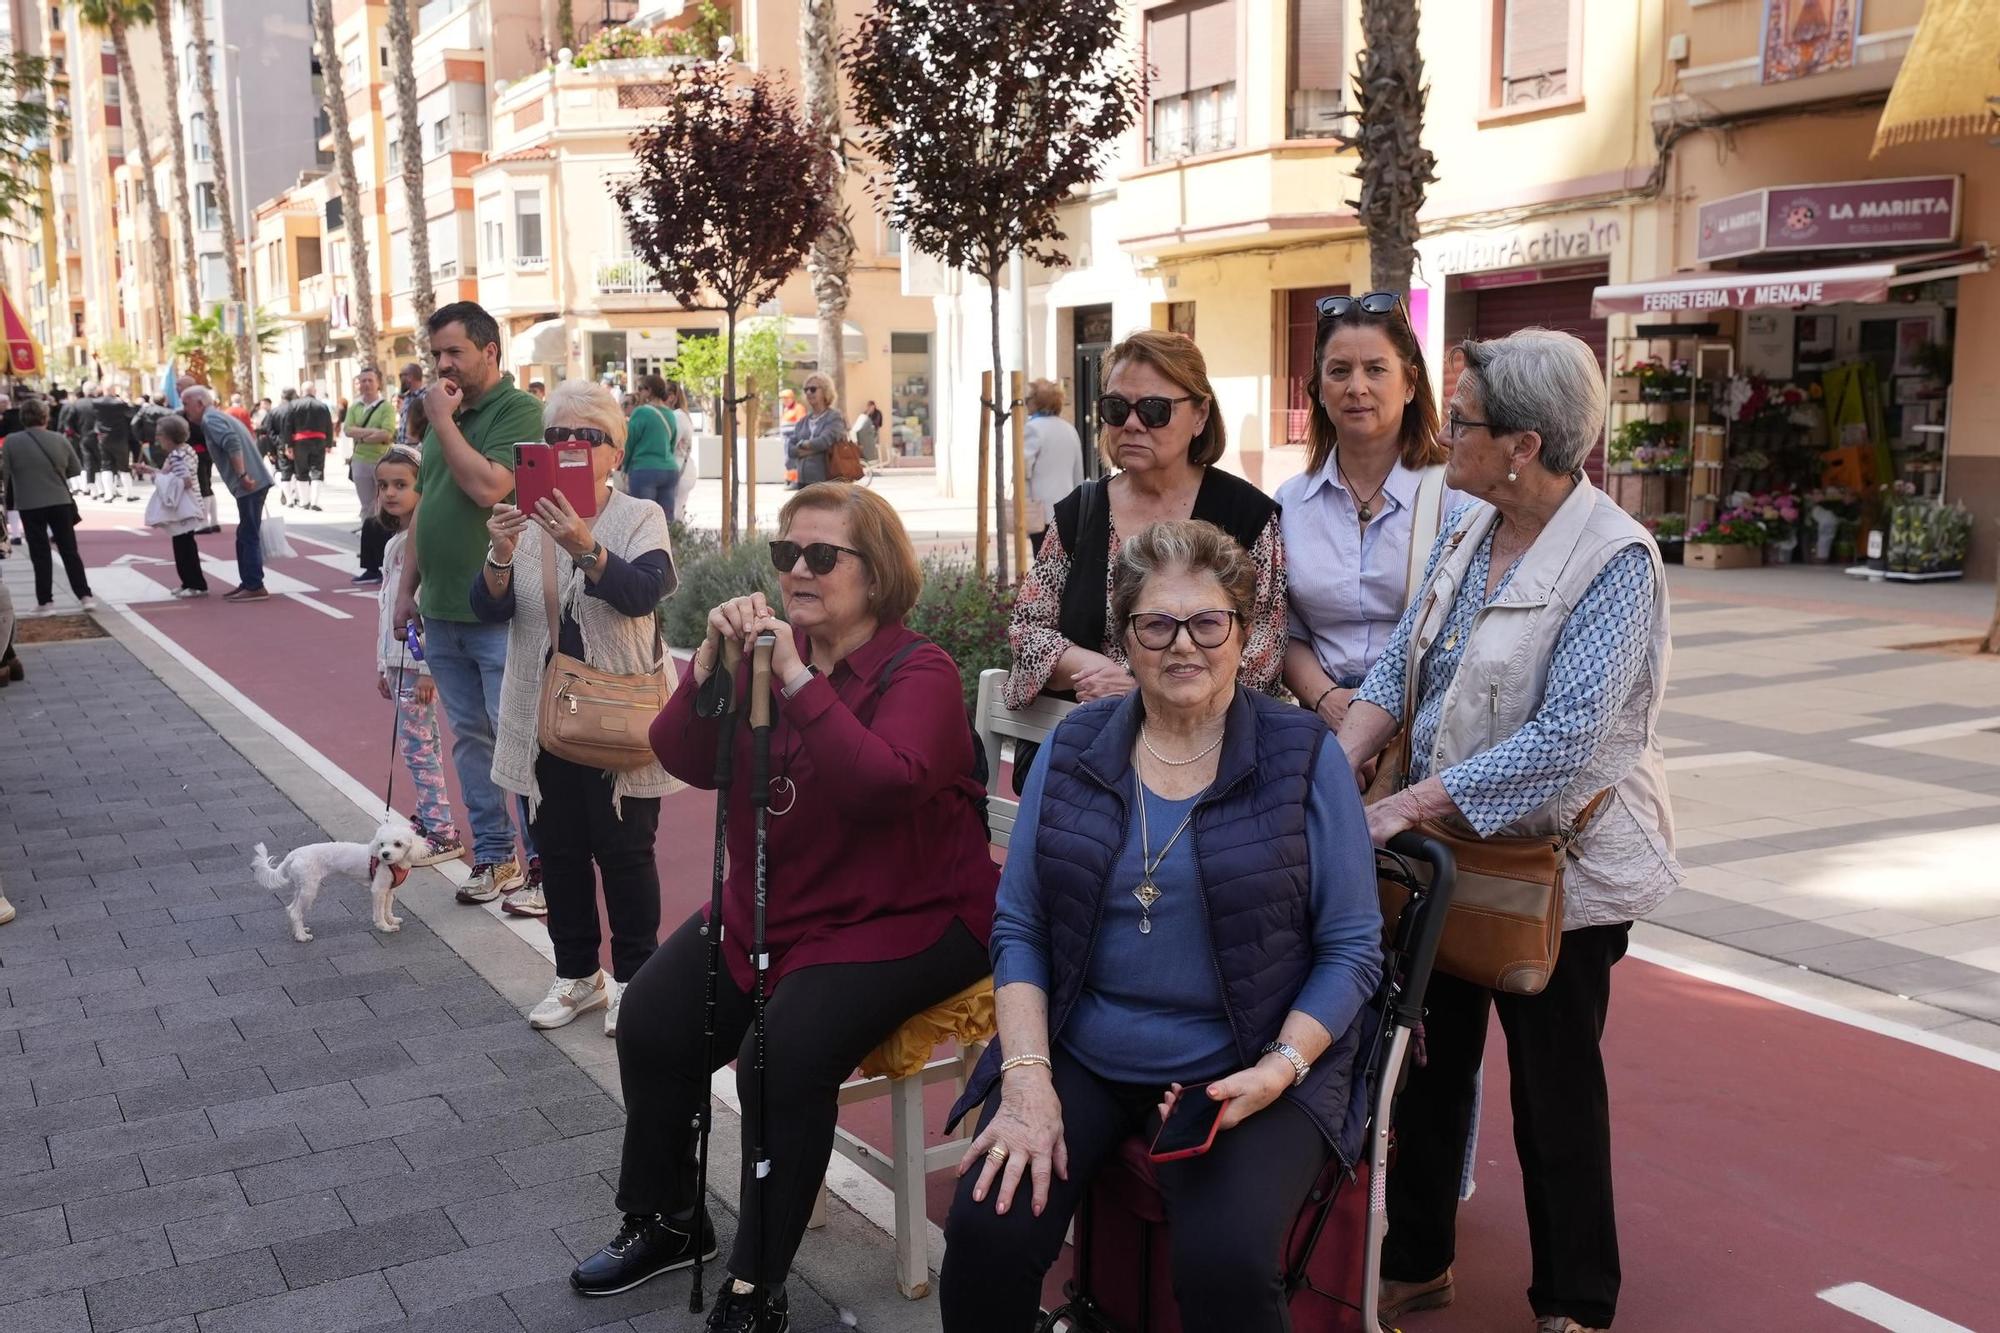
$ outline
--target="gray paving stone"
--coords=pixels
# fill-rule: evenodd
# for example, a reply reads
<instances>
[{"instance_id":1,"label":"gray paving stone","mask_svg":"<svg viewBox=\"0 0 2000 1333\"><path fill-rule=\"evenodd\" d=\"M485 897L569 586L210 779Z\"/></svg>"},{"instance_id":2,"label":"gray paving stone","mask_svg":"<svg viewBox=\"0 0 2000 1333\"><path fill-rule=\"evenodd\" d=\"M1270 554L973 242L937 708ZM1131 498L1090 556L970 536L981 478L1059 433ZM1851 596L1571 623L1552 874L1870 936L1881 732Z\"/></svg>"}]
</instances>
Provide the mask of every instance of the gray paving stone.
<instances>
[{"instance_id":1,"label":"gray paving stone","mask_svg":"<svg viewBox=\"0 0 2000 1333\"><path fill-rule=\"evenodd\" d=\"M420 1130L457 1123L457 1117L441 1097L432 1096L371 1109L359 1114L336 1114L298 1121L297 1125L315 1152L377 1139L402 1137Z\"/></svg>"},{"instance_id":2,"label":"gray paving stone","mask_svg":"<svg viewBox=\"0 0 2000 1333\"><path fill-rule=\"evenodd\" d=\"M58 1167L214 1138L207 1114L201 1108L91 1129L52 1134L49 1139L51 1157Z\"/></svg>"},{"instance_id":3,"label":"gray paving stone","mask_svg":"<svg viewBox=\"0 0 2000 1333\"><path fill-rule=\"evenodd\" d=\"M526 1187L616 1167L622 1156L624 1130L620 1127L500 1154L498 1160L521 1187Z\"/></svg>"},{"instance_id":4,"label":"gray paving stone","mask_svg":"<svg viewBox=\"0 0 2000 1333\"><path fill-rule=\"evenodd\" d=\"M538 1333L607 1333L608 1329L631 1333L640 1318L657 1317L647 1326L661 1333L693 1333L702 1326L705 1316L688 1313L687 1273L664 1276L630 1291L603 1298L579 1300L565 1277L507 1293L505 1298L525 1327ZM800 1322L801 1308L802 1283L795 1280L790 1286L794 1329L802 1331L817 1325Z\"/></svg>"},{"instance_id":5,"label":"gray paving stone","mask_svg":"<svg viewBox=\"0 0 2000 1333\"><path fill-rule=\"evenodd\" d=\"M142 1188L146 1182L137 1157L128 1155L92 1161L21 1176L0 1178L0 1216Z\"/></svg>"},{"instance_id":6,"label":"gray paving stone","mask_svg":"<svg viewBox=\"0 0 2000 1333\"><path fill-rule=\"evenodd\" d=\"M271 1093L274 1089L262 1069L251 1067L193 1077L184 1077L121 1091L117 1095L119 1105L129 1121L191 1108L230 1102Z\"/></svg>"},{"instance_id":7,"label":"gray paving stone","mask_svg":"<svg viewBox=\"0 0 2000 1333\"><path fill-rule=\"evenodd\" d=\"M540 1112L566 1137L578 1136L609 1128L622 1127L625 1121L624 1111L608 1096L600 1093L585 1097L541 1105Z\"/></svg>"},{"instance_id":8,"label":"gray paving stone","mask_svg":"<svg viewBox=\"0 0 2000 1333\"><path fill-rule=\"evenodd\" d=\"M150 1229L185 1219L231 1210L243 1206L244 1196L233 1175L225 1173L201 1176L77 1202L65 1206L71 1238L79 1241L124 1232Z\"/></svg>"},{"instance_id":9,"label":"gray paving stone","mask_svg":"<svg viewBox=\"0 0 2000 1333\"><path fill-rule=\"evenodd\" d=\"M1973 1017L2000 1022L2000 980L1928 993L1923 997L1925 1002Z\"/></svg>"},{"instance_id":10,"label":"gray paving stone","mask_svg":"<svg viewBox=\"0 0 2000 1333\"><path fill-rule=\"evenodd\" d=\"M43 1024L23 1029L21 1035L24 1052L84 1041L99 1043L101 1047L127 1039L144 1040L152 1038L163 1031L159 1017L151 1009L107 1015L96 1018L80 1018Z\"/></svg>"},{"instance_id":11,"label":"gray paving stone","mask_svg":"<svg viewBox=\"0 0 2000 1333\"><path fill-rule=\"evenodd\" d=\"M11 1133L0 1139L0 1176L11 1176L51 1169L55 1165L45 1138L24 1136Z\"/></svg>"},{"instance_id":12,"label":"gray paving stone","mask_svg":"<svg viewBox=\"0 0 2000 1333\"><path fill-rule=\"evenodd\" d=\"M1878 939L1852 939L1828 945L1786 950L1784 955L1788 960L1804 964L1816 971L1842 976L1858 976L1868 970L1927 960L1929 955Z\"/></svg>"},{"instance_id":13,"label":"gray paving stone","mask_svg":"<svg viewBox=\"0 0 2000 1333\"><path fill-rule=\"evenodd\" d=\"M373 1272L250 1301L202 1314L199 1322L203 1333L342 1333L402 1315L402 1308L384 1276Z\"/></svg>"},{"instance_id":14,"label":"gray paving stone","mask_svg":"<svg viewBox=\"0 0 2000 1333\"><path fill-rule=\"evenodd\" d=\"M464 1200L508 1192L518 1188L515 1180L494 1158L486 1157L438 1166L407 1174L395 1174L342 1186L338 1191L343 1204L357 1223L453 1204Z\"/></svg>"},{"instance_id":15,"label":"gray paving stone","mask_svg":"<svg viewBox=\"0 0 2000 1333\"><path fill-rule=\"evenodd\" d=\"M237 974L263 965L263 959L256 950L247 948L239 952L152 962L139 965L137 970L146 984L182 977L197 976L213 977Z\"/></svg>"},{"instance_id":16,"label":"gray paving stone","mask_svg":"<svg viewBox=\"0 0 2000 1333\"><path fill-rule=\"evenodd\" d=\"M233 1069L268 1066L272 1063L304 1057L323 1049L311 1033L290 1032L260 1037L256 1039L212 1046L202 1050L181 1052L180 1059L190 1078L210 1077Z\"/></svg>"},{"instance_id":17,"label":"gray paving stone","mask_svg":"<svg viewBox=\"0 0 2000 1333\"><path fill-rule=\"evenodd\" d=\"M188 1265L97 1284L86 1289L94 1333L113 1333L142 1324L231 1305L285 1290L283 1279L268 1251L253 1250Z\"/></svg>"},{"instance_id":18,"label":"gray paving stone","mask_svg":"<svg viewBox=\"0 0 2000 1333\"><path fill-rule=\"evenodd\" d=\"M475 1053L355 1081L356 1089L371 1107L498 1082L504 1079L502 1071L485 1054Z\"/></svg>"},{"instance_id":19,"label":"gray paving stone","mask_svg":"<svg viewBox=\"0 0 2000 1333\"><path fill-rule=\"evenodd\" d=\"M2000 982L2000 973L1948 958L1922 957L1917 959L1868 969L1848 974L1850 978L1858 983L1900 994L1927 998L1931 993Z\"/></svg>"},{"instance_id":20,"label":"gray paving stone","mask_svg":"<svg viewBox=\"0 0 2000 1333\"><path fill-rule=\"evenodd\" d=\"M10 1216L0 1228L0 1260L60 1247L69 1243L67 1225L61 1205L53 1205L46 1208Z\"/></svg>"},{"instance_id":21,"label":"gray paving stone","mask_svg":"<svg viewBox=\"0 0 2000 1333\"><path fill-rule=\"evenodd\" d=\"M310 1149L295 1127L287 1123L238 1134L218 1136L215 1140L149 1152L141 1158L149 1182L157 1183L262 1165L306 1155Z\"/></svg>"},{"instance_id":22,"label":"gray paving stone","mask_svg":"<svg viewBox=\"0 0 2000 1333\"><path fill-rule=\"evenodd\" d=\"M560 1047L548 1041L538 1046L523 1046L500 1049L489 1052L490 1057L508 1076L510 1080L538 1072L576 1068L576 1062ZM601 1049L606 1058L615 1060L615 1048L608 1040Z\"/></svg>"},{"instance_id":23,"label":"gray paving stone","mask_svg":"<svg viewBox=\"0 0 2000 1333\"><path fill-rule=\"evenodd\" d=\"M385 1042L380 1044L351 1047L338 1052L309 1053L298 1058L265 1064L264 1069L274 1086L282 1090L308 1087L363 1078L411 1067L416 1063L398 1043Z\"/></svg>"},{"instance_id":24,"label":"gray paving stone","mask_svg":"<svg viewBox=\"0 0 2000 1333\"><path fill-rule=\"evenodd\" d=\"M447 1005L446 1010L461 1027L469 1028L485 1026L510 1020L525 1021L525 1011L514 1006L495 992L478 998Z\"/></svg>"},{"instance_id":25,"label":"gray paving stone","mask_svg":"<svg viewBox=\"0 0 2000 1333\"><path fill-rule=\"evenodd\" d=\"M482 979L477 977L425 985L417 988L386 992L367 997L368 1008L380 1018L417 1009L434 1007L442 1008L490 997L494 994L491 986Z\"/></svg>"},{"instance_id":26,"label":"gray paving stone","mask_svg":"<svg viewBox=\"0 0 2000 1333\"><path fill-rule=\"evenodd\" d=\"M298 962L273 966L260 964L211 977L212 983L217 994L234 994L240 992L281 987L294 982L336 975L329 961L324 959L310 959Z\"/></svg>"},{"instance_id":27,"label":"gray paving stone","mask_svg":"<svg viewBox=\"0 0 2000 1333\"><path fill-rule=\"evenodd\" d=\"M240 991L227 995L214 994L212 988L208 997L181 1001L161 1006L160 1019L165 1027L174 1028L227 1019L234 1019L274 1008L289 1009L294 1007L289 995L280 987Z\"/></svg>"},{"instance_id":28,"label":"gray paving stone","mask_svg":"<svg viewBox=\"0 0 2000 1333\"><path fill-rule=\"evenodd\" d=\"M90 1322L82 1290L68 1290L6 1307L0 1318L9 1333L90 1333Z\"/></svg>"},{"instance_id":29,"label":"gray paving stone","mask_svg":"<svg viewBox=\"0 0 2000 1333\"><path fill-rule=\"evenodd\" d=\"M538 1030L531 1028L519 1015L511 1015L508 1019L498 1023L466 1028L452 1024L427 1035L413 1035L403 1038L403 1045L417 1062L426 1063L476 1052L492 1053L523 1048L552 1049L550 1041Z\"/></svg>"},{"instance_id":30,"label":"gray paving stone","mask_svg":"<svg viewBox=\"0 0 2000 1333\"><path fill-rule=\"evenodd\" d=\"M63 996L33 1000L30 992L31 1003L17 1003L0 1011L0 1030L22 1029L74 1019L87 1017L82 1000L77 996Z\"/></svg>"},{"instance_id":31,"label":"gray paving stone","mask_svg":"<svg viewBox=\"0 0 2000 1333\"><path fill-rule=\"evenodd\" d=\"M462 1202L444 1210L468 1245L480 1245L526 1232L560 1227L576 1221L597 1217L615 1210L615 1191L594 1174L550 1182L511 1193Z\"/></svg>"},{"instance_id":32,"label":"gray paving stone","mask_svg":"<svg viewBox=\"0 0 2000 1333\"><path fill-rule=\"evenodd\" d=\"M1735 947L1772 957L1788 958L1801 951L1856 941L1863 938L1813 921L1794 921L1787 924L1754 928L1722 936L1722 941Z\"/></svg>"},{"instance_id":33,"label":"gray paving stone","mask_svg":"<svg viewBox=\"0 0 2000 1333\"><path fill-rule=\"evenodd\" d=\"M380 970L345 974L313 980L291 983L287 988L295 1001L301 1004L338 998L365 996L419 987L419 983L405 971L399 967Z\"/></svg>"},{"instance_id":34,"label":"gray paving stone","mask_svg":"<svg viewBox=\"0 0 2000 1333\"><path fill-rule=\"evenodd\" d=\"M82 1287L87 1283L166 1269L173 1265L172 1253L158 1229L144 1234L128 1234L66 1244L0 1261L0 1326L12 1330L16 1311L6 1303Z\"/></svg>"},{"instance_id":35,"label":"gray paving stone","mask_svg":"<svg viewBox=\"0 0 2000 1333\"><path fill-rule=\"evenodd\" d=\"M33 1078L37 1102L44 1105L96 1097L130 1088L141 1087L181 1075L184 1067L172 1053L110 1065L81 1068L66 1072L52 1072Z\"/></svg>"},{"instance_id":36,"label":"gray paving stone","mask_svg":"<svg viewBox=\"0 0 2000 1333\"><path fill-rule=\"evenodd\" d=\"M363 1143L346 1148L273 1162L237 1172L248 1201L254 1204L301 1193L334 1189L353 1182L410 1174L408 1164L390 1140Z\"/></svg>"},{"instance_id":37,"label":"gray paving stone","mask_svg":"<svg viewBox=\"0 0 2000 1333\"><path fill-rule=\"evenodd\" d=\"M359 1113L364 1103L349 1084L342 1083L318 1085L210 1106L206 1114L218 1134L227 1135L280 1123L295 1122L302 1118L315 1119L334 1114Z\"/></svg>"},{"instance_id":38,"label":"gray paving stone","mask_svg":"<svg viewBox=\"0 0 2000 1333\"><path fill-rule=\"evenodd\" d=\"M51 1133L92 1128L120 1122L122 1114L115 1095L107 1093L97 1096L15 1109L6 1114L4 1122L9 1134L44 1137Z\"/></svg>"},{"instance_id":39,"label":"gray paving stone","mask_svg":"<svg viewBox=\"0 0 2000 1333\"><path fill-rule=\"evenodd\" d=\"M235 1023L247 1040L282 1032L297 1032L305 1029L343 1024L367 1017L368 1013L361 999L347 998L312 1004L304 1004L286 1008L270 1008L238 1018Z\"/></svg>"},{"instance_id":40,"label":"gray paving stone","mask_svg":"<svg viewBox=\"0 0 2000 1333\"><path fill-rule=\"evenodd\" d=\"M167 1028L160 1025L157 1030L98 1042L97 1049L107 1065L168 1055L208 1051L221 1047L240 1045L244 1038L233 1021L224 1019L185 1027Z\"/></svg>"},{"instance_id":41,"label":"gray paving stone","mask_svg":"<svg viewBox=\"0 0 2000 1333\"><path fill-rule=\"evenodd\" d=\"M207 978L187 977L150 986L111 990L84 996L86 1015L93 1018L207 998L215 994ZM131 973L136 977L136 969L126 969Z\"/></svg>"},{"instance_id":42,"label":"gray paving stone","mask_svg":"<svg viewBox=\"0 0 2000 1333\"><path fill-rule=\"evenodd\" d=\"M559 1131L535 1108L530 1107L501 1114L437 1125L397 1137L396 1143L413 1166L419 1169L475 1157L488 1156L561 1138Z\"/></svg>"},{"instance_id":43,"label":"gray paving stone","mask_svg":"<svg viewBox=\"0 0 2000 1333\"><path fill-rule=\"evenodd\" d=\"M563 1067L524 1074L496 1083L445 1093L446 1100L461 1117L468 1120L549 1102L566 1100L598 1092L598 1085L580 1069L566 1063Z\"/></svg>"},{"instance_id":44,"label":"gray paving stone","mask_svg":"<svg viewBox=\"0 0 2000 1333\"><path fill-rule=\"evenodd\" d=\"M387 1323L370 1326L364 1333L521 1333L523 1326L503 1297L496 1294Z\"/></svg>"},{"instance_id":45,"label":"gray paving stone","mask_svg":"<svg viewBox=\"0 0 2000 1333\"><path fill-rule=\"evenodd\" d=\"M165 1230L177 1262L185 1264L224 1254L270 1246L282 1241L348 1228L354 1224L335 1193L330 1192L302 1195L169 1224Z\"/></svg>"},{"instance_id":46,"label":"gray paving stone","mask_svg":"<svg viewBox=\"0 0 2000 1333\"><path fill-rule=\"evenodd\" d=\"M415 1314L452 1305L483 1295L506 1292L567 1275L575 1263L550 1231L542 1231L389 1269L385 1274L405 1309Z\"/></svg>"},{"instance_id":47,"label":"gray paving stone","mask_svg":"<svg viewBox=\"0 0 2000 1333\"><path fill-rule=\"evenodd\" d=\"M290 1286L298 1288L364 1273L371 1273L464 1249L466 1243L443 1210L432 1208L275 1245L272 1250Z\"/></svg>"}]
</instances>

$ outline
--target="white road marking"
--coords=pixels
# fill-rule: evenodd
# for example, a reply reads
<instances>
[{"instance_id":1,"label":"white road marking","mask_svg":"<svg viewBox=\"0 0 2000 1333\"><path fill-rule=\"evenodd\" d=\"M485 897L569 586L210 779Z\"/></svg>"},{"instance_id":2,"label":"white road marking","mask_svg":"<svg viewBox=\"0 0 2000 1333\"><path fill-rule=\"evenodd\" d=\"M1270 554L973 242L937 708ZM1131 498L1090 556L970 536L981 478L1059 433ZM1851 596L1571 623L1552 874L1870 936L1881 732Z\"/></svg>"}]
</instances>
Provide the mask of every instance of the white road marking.
<instances>
[{"instance_id":1,"label":"white road marking","mask_svg":"<svg viewBox=\"0 0 2000 1333\"><path fill-rule=\"evenodd\" d=\"M1853 738L1854 743L1883 748L1902 748L1987 731L2000 730L2000 716L1967 719L1926 727Z\"/></svg>"},{"instance_id":2,"label":"white road marking","mask_svg":"<svg viewBox=\"0 0 2000 1333\"><path fill-rule=\"evenodd\" d=\"M354 618L351 614L319 601L313 597L299 593L284 594L295 602L305 605L322 614L338 620L349 620Z\"/></svg>"},{"instance_id":3,"label":"white road marking","mask_svg":"<svg viewBox=\"0 0 2000 1333\"><path fill-rule=\"evenodd\" d=\"M163 602L171 600L171 590L132 566L114 566L92 568L90 572L92 591L103 602L110 604Z\"/></svg>"},{"instance_id":4,"label":"white road marking","mask_svg":"<svg viewBox=\"0 0 2000 1333\"><path fill-rule=\"evenodd\" d=\"M1669 770L1682 770L1749 765L1781 761L1781 756L1755 751L1742 751L1707 754L1677 755L1665 759L1665 767Z\"/></svg>"},{"instance_id":5,"label":"white road marking","mask_svg":"<svg viewBox=\"0 0 2000 1333\"><path fill-rule=\"evenodd\" d=\"M120 556L109 562L109 567L146 565L172 565L171 560L133 553L129 553Z\"/></svg>"},{"instance_id":6,"label":"white road marking","mask_svg":"<svg viewBox=\"0 0 2000 1333\"><path fill-rule=\"evenodd\" d=\"M1867 1284L1856 1282L1827 1289L1818 1293L1820 1299L1894 1333L1974 1333L1969 1328L1934 1314Z\"/></svg>"}]
</instances>

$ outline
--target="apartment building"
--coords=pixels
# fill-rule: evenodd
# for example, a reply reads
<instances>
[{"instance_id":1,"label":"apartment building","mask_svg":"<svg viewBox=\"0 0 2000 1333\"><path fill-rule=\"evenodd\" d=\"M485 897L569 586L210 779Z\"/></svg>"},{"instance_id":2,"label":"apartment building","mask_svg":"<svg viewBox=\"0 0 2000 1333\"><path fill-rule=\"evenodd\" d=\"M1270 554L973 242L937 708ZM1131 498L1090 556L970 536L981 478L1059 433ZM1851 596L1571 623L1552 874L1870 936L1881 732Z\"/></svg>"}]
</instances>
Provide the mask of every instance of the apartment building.
<instances>
[{"instance_id":1,"label":"apartment building","mask_svg":"<svg viewBox=\"0 0 2000 1333\"><path fill-rule=\"evenodd\" d=\"M24 223L16 236L0 237L0 277L41 348L50 374L75 374L82 363L82 254L77 217L72 137L67 123L59 125L42 147L49 153L50 165L37 182L41 210L39 218ZM49 60L52 85L45 96L51 105L67 106L68 46L60 9L39 0L0 0L0 48Z\"/></svg>"}]
</instances>

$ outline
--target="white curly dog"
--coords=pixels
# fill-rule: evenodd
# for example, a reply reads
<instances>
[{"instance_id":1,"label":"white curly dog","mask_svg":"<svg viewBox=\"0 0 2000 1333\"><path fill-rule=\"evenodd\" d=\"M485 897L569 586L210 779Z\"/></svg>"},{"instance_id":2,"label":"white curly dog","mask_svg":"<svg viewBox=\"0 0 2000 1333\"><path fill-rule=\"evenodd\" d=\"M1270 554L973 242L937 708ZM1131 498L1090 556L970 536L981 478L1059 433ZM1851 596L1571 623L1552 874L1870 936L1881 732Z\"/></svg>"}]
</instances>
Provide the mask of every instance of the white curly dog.
<instances>
[{"instance_id":1,"label":"white curly dog","mask_svg":"<svg viewBox=\"0 0 2000 1333\"><path fill-rule=\"evenodd\" d=\"M395 891L408 876L418 840L408 824L384 821L378 828L371 843L333 842L311 845L295 849L274 865L263 843L256 844L251 866L259 885L275 893L293 892L286 910L295 940L306 943L314 937L304 921L326 877L340 875L370 884L374 927L389 933L399 930L403 920L391 912Z\"/></svg>"}]
</instances>

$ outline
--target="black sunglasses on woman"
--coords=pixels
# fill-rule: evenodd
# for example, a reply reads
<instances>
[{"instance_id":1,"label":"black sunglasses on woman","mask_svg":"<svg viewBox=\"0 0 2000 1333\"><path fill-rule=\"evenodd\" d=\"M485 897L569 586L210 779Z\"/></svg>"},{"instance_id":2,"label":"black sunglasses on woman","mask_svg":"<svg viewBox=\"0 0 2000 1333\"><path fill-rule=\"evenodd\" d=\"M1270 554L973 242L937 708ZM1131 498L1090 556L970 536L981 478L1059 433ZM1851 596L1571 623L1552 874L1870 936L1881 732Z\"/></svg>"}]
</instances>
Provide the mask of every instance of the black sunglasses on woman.
<instances>
[{"instance_id":1,"label":"black sunglasses on woman","mask_svg":"<svg viewBox=\"0 0 2000 1333\"><path fill-rule=\"evenodd\" d=\"M1329 321L1342 318L1358 308L1364 313L1378 315L1390 313L1399 307L1402 298L1396 292L1376 291L1357 297L1337 295L1320 298L1314 305L1320 320Z\"/></svg>"},{"instance_id":2,"label":"black sunglasses on woman","mask_svg":"<svg viewBox=\"0 0 2000 1333\"><path fill-rule=\"evenodd\" d=\"M773 567L780 573L790 573L803 555L809 570L816 575L823 576L832 572L842 551L864 560L863 553L853 548L826 542L818 542L804 545L786 540L776 540L769 543Z\"/></svg>"}]
</instances>

